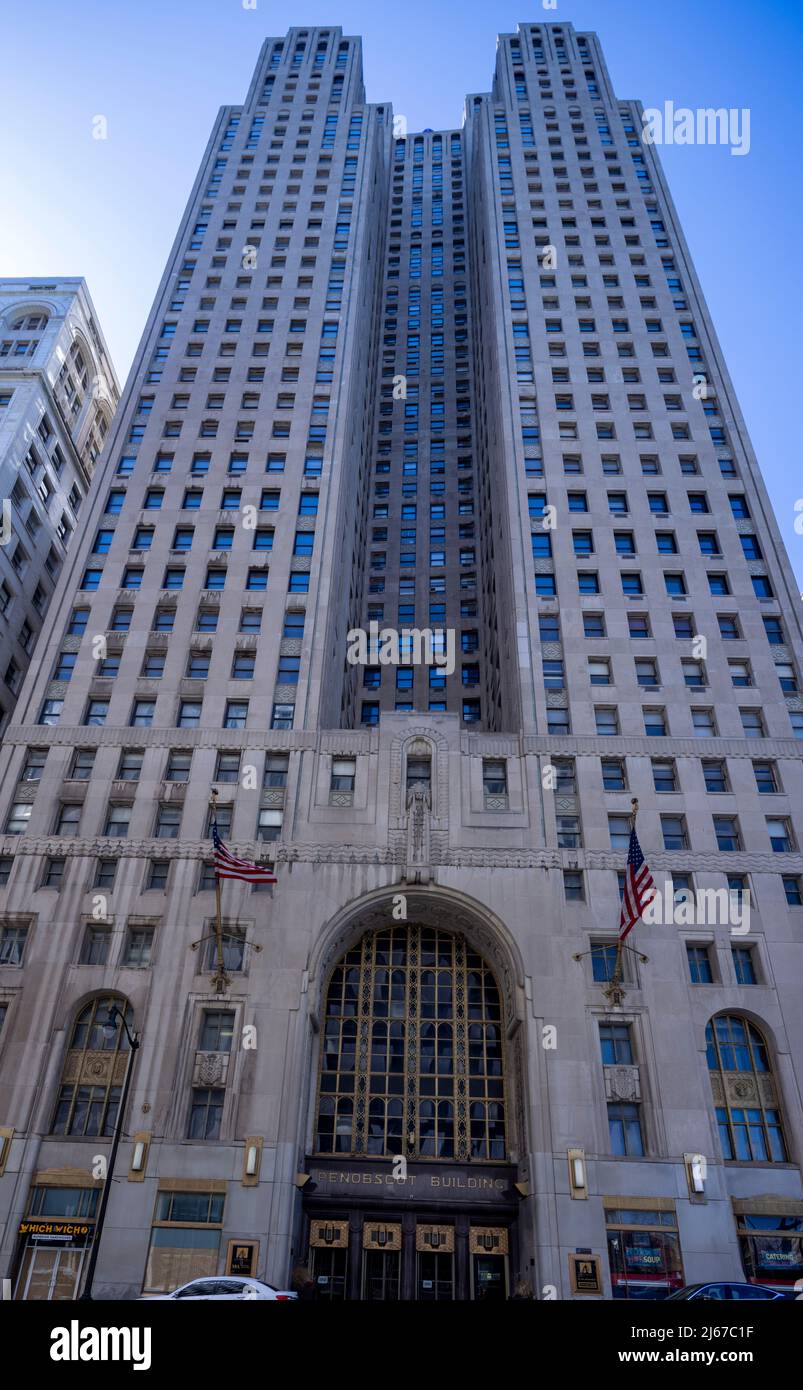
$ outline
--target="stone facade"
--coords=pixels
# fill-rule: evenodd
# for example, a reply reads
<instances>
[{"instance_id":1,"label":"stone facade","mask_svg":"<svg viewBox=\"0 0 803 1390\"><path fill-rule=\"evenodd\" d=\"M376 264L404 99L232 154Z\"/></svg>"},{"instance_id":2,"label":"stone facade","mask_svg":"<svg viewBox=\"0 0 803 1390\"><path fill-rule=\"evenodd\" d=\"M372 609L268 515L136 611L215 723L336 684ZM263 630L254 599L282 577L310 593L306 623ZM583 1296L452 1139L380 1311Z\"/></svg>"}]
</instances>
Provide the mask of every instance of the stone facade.
<instances>
[{"instance_id":1,"label":"stone facade","mask_svg":"<svg viewBox=\"0 0 803 1390\"><path fill-rule=\"evenodd\" d=\"M464 130L401 137L389 106L365 106L358 41L333 30L297 30L264 45L245 106L220 111L94 484L91 515L61 583L0 758L5 876L0 903L0 1092L2 1263L21 1299L77 1288L127 1054L104 1040L91 1011L113 999L141 1034L95 1290L121 1297L248 1268L280 1286L307 1260L324 1297L496 1297L523 1278L543 1297L637 1296L712 1277L790 1280L800 1262L802 1113L800 1106L803 781L800 600L654 149L638 139L640 107L614 97L596 37L546 23L501 36L492 93L468 97ZM659 889L725 894L725 910L636 926L619 989L610 989L632 797L642 845ZM410 620L457 632L458 664L442 683L346 663L347 632L372 620L397 628ZM215 981L216 913L208 801L214 785L221 836L237 855L274 864L275 888L221 885L226 982ZM35 1217L85 1223L56 1256L25 1227ZM69 682L53 678L62 651L78 656Z\"/></svg>"},{"instance_id":2,"label":"stone facade","mask_svg":"<svg viewBox=\"0 0 803 1390\"><path fill-rule=\"evenodd\" d=\"M61 277L51 280L0 279L0 495L7 510L0 550L0 732L7 725L39 635L67 549L75 533L94 470L119 399L119 386L84 280Z\"/></svg>"}]
</instances>

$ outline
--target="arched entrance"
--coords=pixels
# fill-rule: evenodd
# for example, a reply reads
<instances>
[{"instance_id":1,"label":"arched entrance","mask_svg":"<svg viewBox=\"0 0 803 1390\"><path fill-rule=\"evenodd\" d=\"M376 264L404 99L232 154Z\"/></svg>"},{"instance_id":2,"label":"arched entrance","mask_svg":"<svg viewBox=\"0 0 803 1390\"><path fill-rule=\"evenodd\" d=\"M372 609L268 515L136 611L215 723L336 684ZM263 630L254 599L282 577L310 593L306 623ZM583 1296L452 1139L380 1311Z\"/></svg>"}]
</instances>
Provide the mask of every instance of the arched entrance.
<instances>
[{"instance_id":1,"label":"arched entrance","mask_svg":"<svg viewBox=\"0 0 803 1390\"><path fill-rule=\"evenodd\" d=\"M447 1301L466 1298L505 1299L518 1266L518 1162L514 1096L522 1082L517 1019L493 966L475 943L468 919L435 904L437 893L421 892L406 901L408 920L394 920L388 906L360 913L323 971L313 1130L303 1197L310 1267L320 1297L334 1299ZM507 978L509 999L516 997Z\"/></svg>"}]
</instances>

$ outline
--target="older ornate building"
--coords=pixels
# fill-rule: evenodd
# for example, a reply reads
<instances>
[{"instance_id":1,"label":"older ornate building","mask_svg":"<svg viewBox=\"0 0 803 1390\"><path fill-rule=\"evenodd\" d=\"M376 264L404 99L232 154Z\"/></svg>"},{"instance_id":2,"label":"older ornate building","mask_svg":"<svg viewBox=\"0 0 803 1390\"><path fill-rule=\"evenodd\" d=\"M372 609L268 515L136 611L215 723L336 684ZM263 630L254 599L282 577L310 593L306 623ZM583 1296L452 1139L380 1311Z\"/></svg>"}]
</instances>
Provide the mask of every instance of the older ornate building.
<instances>
[{"instance_id":1,"label":"older ornate building","mask_svg":"<svg viewBox=\"0 0 803 1390\"><path fill-rule=\"evenodd\" d=\"M118 382L84 280L60 278L51 280L0 279L0 497L5 501L0 543L0 733L5 729L29 664L68 547L75 534L89 485L119 398Z\"/></svg>"},{"instance_id":2,"label":"older ornate building","mask_svg":"<svg viewBox=\"0 0 803 1390\"><path fill-rule=\"evenodd\" d=\"M333 29L297 29L264 45L245 104L220 110L101 465L82 542L74 547L1 754L3 885L0 903L0 1251L17 1298L72 1297L81 1286L104 1166L130 1059L119 1013L140 1035L95 1289L122 1297L251 1270L281 1286L305 1262L324 1298L441 1300L503 1297L523 1279L543 1298L659 1296L682 1283L722 1276L788 1284L802 1274L801 1063L803 721L800 600L654 147L642 142L639 104L614 96L596 36L538 23L500 37L492 93L469 96L462 130L407 134L388 106L365 105L359 41ZM637 926L615 987L616 939L632 797L640 799L639 835L664 903L664 919ZM219 979L209 796L216 786L220 835L238 855L275 864L275 889L222 883L223 970ZM401 638L351 663L348 639L372 623ZM425 627L435 631L428 660L405 661Z\"/></svg>"}]
</instances>

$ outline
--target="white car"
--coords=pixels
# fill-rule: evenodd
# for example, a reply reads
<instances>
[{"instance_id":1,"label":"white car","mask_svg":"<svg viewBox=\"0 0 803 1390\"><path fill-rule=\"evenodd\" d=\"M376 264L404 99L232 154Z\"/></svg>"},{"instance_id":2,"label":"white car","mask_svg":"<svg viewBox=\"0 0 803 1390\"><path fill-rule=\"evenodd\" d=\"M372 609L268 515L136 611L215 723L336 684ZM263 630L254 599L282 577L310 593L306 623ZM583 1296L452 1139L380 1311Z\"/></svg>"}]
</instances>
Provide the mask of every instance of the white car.
<instances>
[{"instance_id":1,"label":"white car","mask_svg":"<svg viewBox=\"0 0 803 1390\"><path fill-rule=\"evenodd\" d=\"M277 1289L261 1280L229 1275L196 1279L167 1294L142 1295L141 1300L235 1300L289 1301L297 1299L297 1293L290 1291Z\"/></svg>"}]
</instances>

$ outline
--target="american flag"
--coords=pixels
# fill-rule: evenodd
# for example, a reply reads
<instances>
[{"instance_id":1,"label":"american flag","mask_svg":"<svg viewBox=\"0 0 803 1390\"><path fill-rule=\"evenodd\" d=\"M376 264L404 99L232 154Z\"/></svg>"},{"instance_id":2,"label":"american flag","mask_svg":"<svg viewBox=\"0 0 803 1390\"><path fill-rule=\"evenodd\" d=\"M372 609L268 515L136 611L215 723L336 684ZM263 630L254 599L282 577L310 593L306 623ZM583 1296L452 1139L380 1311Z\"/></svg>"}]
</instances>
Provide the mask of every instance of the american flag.
<instances>
[{"instance_id":1,"label":"american flag","mask_svg":"<svg viewBox=\"0 0 803 1390\"><path fill-rule=\"evenodd\" d=\"M212 826L215 872L218 880L227 879L239 880L254 884L274 884L278 881L269 868L235 857L225 846L220 837L216 820L214 820Z\"/></svg>"},{"instance_id":2,"label":"american flag","mask_svg":"<svg viewBox=\"0 0 803 1390\"><path fill-rule=\"evenodd\" d=\"M644 909L653 897L656 887L640 846L635 828L633 828L630 835L626 874L621 906L619 933L619 941L624 940L641 916Z\"/></svg>"}]
</instances>

